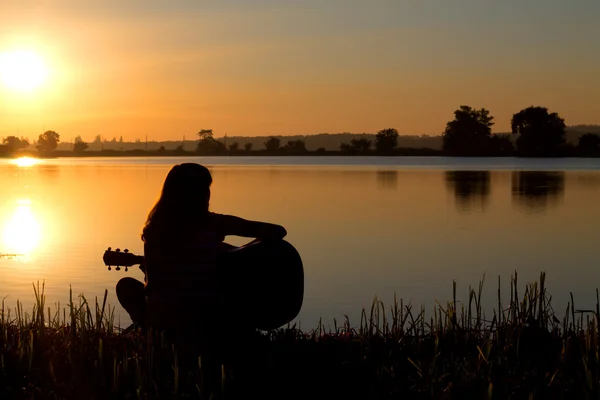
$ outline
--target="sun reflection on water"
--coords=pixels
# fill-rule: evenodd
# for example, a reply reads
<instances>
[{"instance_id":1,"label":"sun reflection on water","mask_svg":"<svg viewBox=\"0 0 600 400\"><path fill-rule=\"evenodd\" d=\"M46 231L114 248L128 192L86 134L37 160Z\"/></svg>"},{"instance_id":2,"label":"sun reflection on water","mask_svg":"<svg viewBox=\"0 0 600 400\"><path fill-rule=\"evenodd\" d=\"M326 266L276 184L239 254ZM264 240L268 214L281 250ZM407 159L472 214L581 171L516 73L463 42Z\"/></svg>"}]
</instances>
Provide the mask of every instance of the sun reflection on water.
<instances>
[{"instance_id":1,"label":"sun reflection on water","mask_svg":"<svg viewBox=\"0 0 600 400\"><path fill-rule=\"evenodd\" d=\"M11 160L12 163L20 167L29 167L37 164L41 161L40 160L36 158L30 157L24 156L26 157L22 157Z\"/></svg>"},{"instance_id":2,"label":"sun reflection on water","mask_svg":"<svg viewBox=\"0 0 600 400\"><path fill-rule=\"evenodd\" d=\"M1 253L14 254L28 256L38 247L41 237L41 227L31 207L31 201L27 199L17 201L17 206L13 213L7 220L4 226Z\"/></svg>"}]
</instances>

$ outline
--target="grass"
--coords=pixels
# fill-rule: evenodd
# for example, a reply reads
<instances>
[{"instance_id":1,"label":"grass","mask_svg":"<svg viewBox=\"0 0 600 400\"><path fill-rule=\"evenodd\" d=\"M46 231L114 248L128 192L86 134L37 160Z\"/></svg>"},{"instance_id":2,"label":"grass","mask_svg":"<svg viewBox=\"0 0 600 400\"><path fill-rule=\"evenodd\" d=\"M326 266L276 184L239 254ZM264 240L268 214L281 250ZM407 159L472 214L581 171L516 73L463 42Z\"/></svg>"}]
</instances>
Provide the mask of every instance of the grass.
<instances>
[{"instance_id":1,"label":"grass","mask_svg":"<svg viewBox=\"0 0 600 400\"><path fill-rule=\"evenodd\" d=\"M106 296L91 303L83 295L53 310L46 306L43 286L33 285L36 303L29 313L19 304L9 311L2 302L0 321L0 399L88 399L235 398L420 399L591 399L599 396L599 334L600 298L594 310L577 310L572 299L559 317L553 308L545 286L545 274L541 273L539 281L526 284L522 294L518 292L517 273L511 279L511 297L506 305L500 297L500 279L498 283L498 303L490 319L485 319L481 304L483 282L476 288L469 288L469 301L458 306L454 282L454 298L445 304L438 303L427 318L424 309L415 310L400 299L387 306L375 298L370 309L363 311L359 325L355 329L347 319L326 329L322 323L305 333L291 326L269 332L250 333L231 327L220 332L213 343L200 347L168 332L151 331L122 334L114 324L114 309L106 305ZM221 357L216 348L225 349Z\"/></svg>"}]
</instances>

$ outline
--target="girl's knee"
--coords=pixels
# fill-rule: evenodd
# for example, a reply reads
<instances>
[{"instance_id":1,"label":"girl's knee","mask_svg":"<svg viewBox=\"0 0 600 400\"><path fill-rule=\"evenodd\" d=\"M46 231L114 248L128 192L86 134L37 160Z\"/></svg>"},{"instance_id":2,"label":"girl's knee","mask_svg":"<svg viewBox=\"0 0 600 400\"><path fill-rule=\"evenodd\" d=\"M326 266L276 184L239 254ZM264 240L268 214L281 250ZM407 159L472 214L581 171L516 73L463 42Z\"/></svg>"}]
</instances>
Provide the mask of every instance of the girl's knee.
<instances>
[{"instance_id":1,"label":"girl's knee","mask_svg":"<svg viewBox=\"0 0 600 400\"><path fill-rule=\"evenodd\" d=\"M120 279L117 283L116 288L116 292L117 296L120 300L131 297L133 295L137 295L140 291L143 291L143 283L133 278L129 277L125 277Z\"/></svg>"}]
</instances>

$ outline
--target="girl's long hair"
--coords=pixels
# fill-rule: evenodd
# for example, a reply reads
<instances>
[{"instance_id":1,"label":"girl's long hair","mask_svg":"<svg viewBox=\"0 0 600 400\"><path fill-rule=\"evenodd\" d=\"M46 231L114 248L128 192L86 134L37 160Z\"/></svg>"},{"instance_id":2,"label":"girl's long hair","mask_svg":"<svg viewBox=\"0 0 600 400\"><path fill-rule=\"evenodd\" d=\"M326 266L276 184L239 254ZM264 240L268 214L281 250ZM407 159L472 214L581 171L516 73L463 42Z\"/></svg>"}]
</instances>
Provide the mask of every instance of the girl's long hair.
<instances>
[{"instance_id":1,"label":"girl's long hair","mask_svg":"<svg viewBox=\"0 0 600 400\"><path fill-rule=\"evenodd\" d=\"M203 221L208 214L210 195L210 186L212 182L212 177L210 171L202 165L194 163L183 163L174 166L167 175L159 198L149 213L145 224L143 228L141 237L144 242L171 244L176 243L190 233L194 227Z\"/></svg>"}]
</instances>

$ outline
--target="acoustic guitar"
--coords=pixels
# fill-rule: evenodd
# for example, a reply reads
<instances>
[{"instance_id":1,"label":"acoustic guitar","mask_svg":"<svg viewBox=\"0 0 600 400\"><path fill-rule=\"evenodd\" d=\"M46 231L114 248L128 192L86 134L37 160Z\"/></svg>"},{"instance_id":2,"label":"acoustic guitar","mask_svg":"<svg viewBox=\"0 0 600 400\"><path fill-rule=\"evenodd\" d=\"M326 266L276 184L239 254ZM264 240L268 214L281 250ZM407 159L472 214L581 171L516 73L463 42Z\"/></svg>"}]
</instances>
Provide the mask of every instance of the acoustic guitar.
<instances>
[{"instance_id":1,"label":"acoustic guitar","mask_svg":"<svg viewBox=\"0 0 600 400\"><path fill-rule=\"evenodd\" d=\"M235 315L230 315L233 320L239 319L251 324L255 329L266 330L276 329L292 321L300 313L304 295L304 271L301 257L295 247L285 240L258 241L221 253L218 259L219 287L223 298L230 305L229 310L235 310ZM131 253L126 249L122 251L119 249L113 250L109 247L104 253L103 260L109 271L113 265L119 271L123 266L127 272L129 267L137 265L146 273L144 256Z\"/></svg>"}]
</instances>

